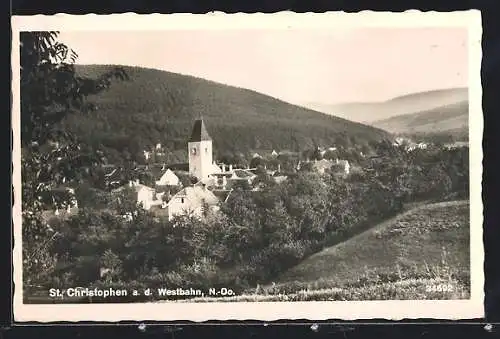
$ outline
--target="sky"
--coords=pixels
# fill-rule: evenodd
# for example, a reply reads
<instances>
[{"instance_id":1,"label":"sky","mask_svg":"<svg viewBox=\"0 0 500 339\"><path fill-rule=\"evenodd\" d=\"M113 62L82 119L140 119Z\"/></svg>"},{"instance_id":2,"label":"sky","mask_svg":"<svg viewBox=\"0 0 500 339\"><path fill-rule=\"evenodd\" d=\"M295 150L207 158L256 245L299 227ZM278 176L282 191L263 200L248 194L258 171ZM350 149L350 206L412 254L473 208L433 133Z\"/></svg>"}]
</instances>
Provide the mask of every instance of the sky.
<instances>
[{"instance_id":1,"label":"sky","mask_svg":"<svg viewBox=\"0 0 500 339\"><path fill-rule=\"evenodd\" d=\"M79 54L78 64L110 64L140 66L195 76L230 85L251 89L293 103L315 103L330 104L346 102L366 102L387 100L405 94L444 88L467 87L468 73L467 29L462 27L410 28L372 28L328 31L310 29L224 30L107 31L64 31L60 33L60 39Z\"/></svg>"}]
</instances>

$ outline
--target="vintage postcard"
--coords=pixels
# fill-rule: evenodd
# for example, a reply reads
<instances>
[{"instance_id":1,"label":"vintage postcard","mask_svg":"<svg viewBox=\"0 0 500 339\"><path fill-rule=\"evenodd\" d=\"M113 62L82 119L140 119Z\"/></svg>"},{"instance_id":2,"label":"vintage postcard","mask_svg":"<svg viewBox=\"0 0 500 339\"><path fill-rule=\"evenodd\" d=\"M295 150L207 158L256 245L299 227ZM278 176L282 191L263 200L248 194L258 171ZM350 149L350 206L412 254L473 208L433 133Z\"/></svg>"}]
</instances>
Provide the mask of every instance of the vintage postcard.
<instances>
[{"instance_id":1,"label":"vintage postcard","mask_svg":"<svg viewBox=\"0 0 500 339\"><path fill-rule=\"evenodd\" d=\"M483 317L482 166L481 16L479 11L379 13L366 11L357 13L191 14L157 15L69 15L13 17L12 49L14 226L14 313L16 321L187 321L307 319L311 320L398 319L466 319Z\"/></svg>"}]
</instances>

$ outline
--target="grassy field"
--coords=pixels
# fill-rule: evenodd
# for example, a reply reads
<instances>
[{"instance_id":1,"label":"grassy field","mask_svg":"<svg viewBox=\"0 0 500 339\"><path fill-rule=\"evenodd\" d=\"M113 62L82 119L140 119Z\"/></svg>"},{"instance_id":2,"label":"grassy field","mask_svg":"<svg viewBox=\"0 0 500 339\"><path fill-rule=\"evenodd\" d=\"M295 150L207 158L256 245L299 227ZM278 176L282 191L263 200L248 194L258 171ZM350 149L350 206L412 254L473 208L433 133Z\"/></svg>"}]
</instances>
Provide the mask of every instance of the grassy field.
<instances>
[{"instance_id":1,"label":"grassy field","mask_svg":"<svg viewBox=\"0 0 500 339\"><path fill-rule=\"evenodd\" d=\"M451 299L467 299L470 295L469 238L469 201L453 201L425 205L416 207L342 243L324 250L310 257L297 266L288 271L270 286L259 287L247 294L224 299L224 301L291 301L324 300L370 300ZM221 301L221 299L200 298L194 301Z\"/></svg>"}]
</instances>

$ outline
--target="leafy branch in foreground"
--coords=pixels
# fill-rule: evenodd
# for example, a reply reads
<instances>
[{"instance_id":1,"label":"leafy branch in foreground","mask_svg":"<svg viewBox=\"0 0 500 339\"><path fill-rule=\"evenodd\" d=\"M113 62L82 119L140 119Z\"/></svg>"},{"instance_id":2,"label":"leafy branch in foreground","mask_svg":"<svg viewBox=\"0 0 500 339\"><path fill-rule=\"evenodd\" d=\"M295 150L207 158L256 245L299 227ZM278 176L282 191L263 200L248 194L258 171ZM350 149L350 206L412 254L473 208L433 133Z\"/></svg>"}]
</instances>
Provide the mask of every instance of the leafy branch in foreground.
<instances>
[{"instance_id":1,"label":"leafy branch in foreground","mask_svg":"<svg viewBox=\"0 0 500 339\"><path fill-rule=\"evenodd\" d=\"M36 286L45 279L56 266L57 258L48 254L48 250L57 234L42 218L43 205L42 198L59 185L64 185L81 180L92 166L101 160L86 149L74 137L62 129L58 129L58 125L68 114L82 114L93 108L84 102L88 96L107 89L111 84L113 79L126 80L128 75L120 68L113 69L101 75L95 79L77 76L74 64L78 56L72 49L57 40L59 32L20 32L20 50L21 134L22 150L21 169L22 175L23 247L24 279L26 286ZM69 201L61 201L57 204L64 206Z\"/></svg>"}]
</instances>

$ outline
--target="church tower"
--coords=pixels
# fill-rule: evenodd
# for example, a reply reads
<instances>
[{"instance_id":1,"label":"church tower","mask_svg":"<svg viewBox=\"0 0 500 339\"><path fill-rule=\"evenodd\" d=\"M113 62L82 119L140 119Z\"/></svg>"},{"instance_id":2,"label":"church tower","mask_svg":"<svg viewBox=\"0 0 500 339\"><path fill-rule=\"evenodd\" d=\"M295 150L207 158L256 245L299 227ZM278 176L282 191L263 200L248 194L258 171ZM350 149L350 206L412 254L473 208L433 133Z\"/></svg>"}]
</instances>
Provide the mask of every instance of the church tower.
<instances>
[{"instance_id":1,"label":"church tower","mask_svg":"<svg viewBox=\"0 0 500 339\"><path fill-rule=\"evenodd\" d=\"M208 179L213 167L212 140L207 131L203 119L196 120L194 124L191 136L188 142L189 166L189 173L200 180L204 180Z\"/></svg>"}]
</instances>

